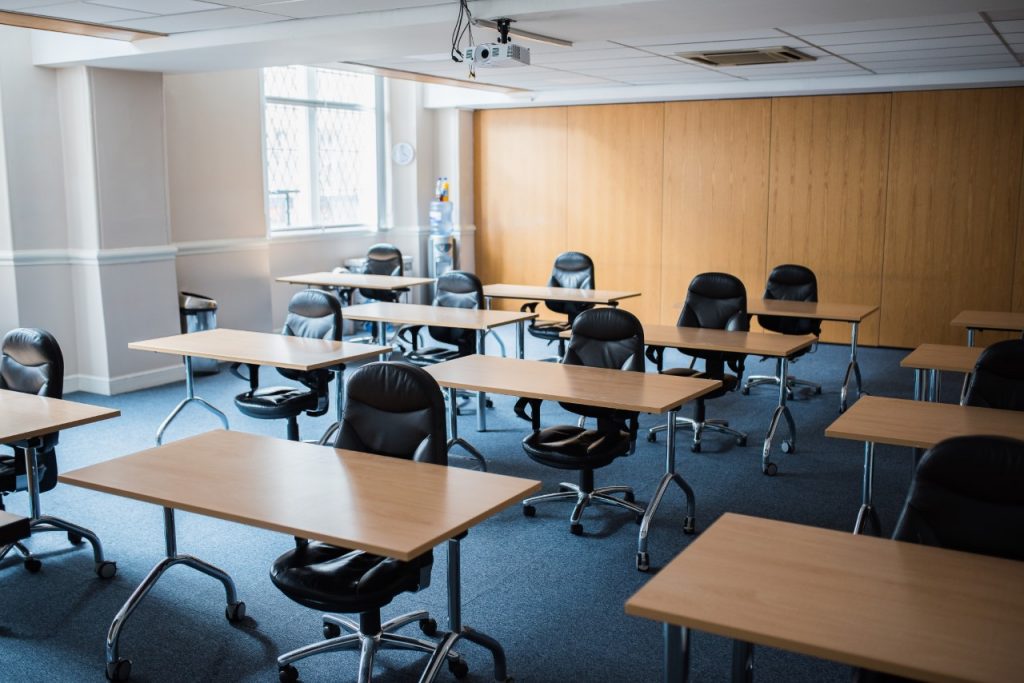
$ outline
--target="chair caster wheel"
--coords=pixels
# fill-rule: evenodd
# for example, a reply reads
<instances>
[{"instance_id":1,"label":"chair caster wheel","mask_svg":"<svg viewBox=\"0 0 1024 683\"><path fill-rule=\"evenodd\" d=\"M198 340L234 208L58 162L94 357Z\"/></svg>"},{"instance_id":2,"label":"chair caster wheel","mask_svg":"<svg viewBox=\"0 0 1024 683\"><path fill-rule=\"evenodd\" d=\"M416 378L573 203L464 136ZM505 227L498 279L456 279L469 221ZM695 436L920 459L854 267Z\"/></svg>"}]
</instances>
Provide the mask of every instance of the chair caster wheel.
<instances>
[{"instance_id":1,"label":"chair caster wheel","mask_svg":"<svg viewBox=\"0 0 1024 683\"><path fill-rule=\"evenodd\" d=\"M775 476L777 472L777 464L769 462L763 466L762 471L766 476Z\"/></svg>"},{"instance_id":2,"label":"chair caster wheel","mask_svg":"<svg viewBox=\"0 0 1024 683\"><path fill-rule=\"evenodd\" d=\"M24 560L24 566L27 571L34 574L39 572L42 568L42 564L40 560L34 557L29 557Z\"/></svg>"},{"instance_id":3,"label":"chair caster wheel","mask_svg":"<svg viewBox=\"0 0 1024 683\"><path fill-rule=\"evenodd\" d=\"M570 523L570 532L574 535L579 536L583 534L583 529L582 524L578 523Z\"/></svg>"},{"instance_id":4,"label":"chair caster wheel","mask_svg":"<svg viewBox=\"0 0 1024 683\"><path fill-rule=\"evenodd\" d=\"M467 677L469 672L468 664L463 659L457 659L453 660L449 660L448 665L449 670L456 679L461 680Z\"/></svg>"},{"instance_id":5,"label":"chair caster wheel","mask_svg":"<svg viewBox=\"0 0 1024 683\"><path fill-rule=\"evenodd\" d=\"M741 438L737 438L736 441L736 445L740 447L744 447L747 446L747 440L746 436Z\"/></svg>"},{"instance_id":6,"label":"chair caster wheel","mask_svg":"<svg viewBox=\"0 0 1024 683\"><path fill-rule=\"evenodd\" d=\"M656 443L657 441L657 434L654 432L649 432L647 436L647 441L650 443Z\"/></svg>"},{"instance_id":7,"label":"chair caster wheel","mask_svg":"<svg viewBox=\"0 0 1024 683\"><path fill-rule=\"evenodd\" d=\"M291 665L287 665L279 668L279 681L282 683L297 683L299 680L299 675L297 669Z\"/></svg>"},{"instance_id":8,"label":"chair caster wheel","mask_svg":"<svg viewBox=\"0 0 1024 683\"><path fill-rule=\"evenodd\" d=\"M225 609L225 615L228 621L232 623L237 623L243 620L246 615L246 607L244 602L239 601L237 602L228 604Z\"/></svg>"},{"instance_id":9,"label":"chair caster wheel","mask_svg":"<svg viewBox=\"0 0 1024 683\"><path fill-rule=\"evenodd\" d=\"M330 622L323 622L322 629L324 638L328 640L339 637L342 632L341 628L337 624Z\"/></svg>"},{"instance_id":10,"label":"chair caster wheel","mask_svg":"<svg viewBox=\"0 0 1024 683\"><path fill-rule=\"evenodd\" d=\"M129 680L132 666L130 660L121 658L113 662L107 662L105 673L108 681L125 681Z\"/></svg>"},{"instance_id":11,"label":"chair caster wheel","mask_svg":"<svg viewBox=\"0 0 1024 683\"><path fill-rule=\"evenodd\" d=\"M635 495L633 491L627 491L623 493L623 498L626 502L635 503Z\"/></svg>"},{"instance_id":12,"label":"chair caster wheel","mask_svg":"<svg viewBox=\"0 0 1024 683\"><path fill-rule=\"evenodd\" d=\"M695 519L692 517L684 517L683 528L684 534L691 535L695 533Z\"/></svg>"},{"instance_id":13,"label":"chair caster wheel","mask_svg":"<svg viewBox=\"0 0 1024 683\"><path fill-rule=\"evenodd\" d=\"M96 564L95 571L99 578L106 580L112 579L117 574L117 567L115 562L107 561Z\"/></svg>"},{"instance_id":14,"label":"chair caster wheel","mask_svg":"<svg viewBox=\"0 0 1024 683\"><path fill-rule=\"evenodd\" d=\"M691 443L691 451L695 453L700 453L701 451L701 442Z\"/></svg>"},{"instance_id":15,"label":"chair caster wheel","mask_svg":"<svg viewBox=\"0 0 1024 683\"><path fill-rule=\"evenodd\" d=\"M646 552L638 552L636 558L636 566L637 570L642 572L646 572L650 569L649 558L649 554Z\"/></svg>"},{"instance_id":16,"label":"chair caster wheel","mask_svg":"<svg viewBox=\"0 0 1024 683\"><path fill-rule=\"evenodd\" d=\"M795 452L795 448L791 441L783 440L780 445L781 451L787 454Z\"/></svg>"},{"instance_id":17,"label":"chair caster wheel","mask_svg":"<svg viewBox=\"0 0 1024 683\"><path fill-rule=\"evenodd\" d=\"M524 517L535 517L536 513L536 508L531 505L523 505L522 510Z\"/></svg>"},{"instance_id":18,"label":"chair caster wheel","mask_svg":"<svg viewBox=\"0 0 1024 683\"><path fill-rule=\"evenodd\" d=\"M419 620L418 624L420 629L423 634L429 637L437 636L438 628L436 620L429 618Z\"/></svg>"},{"instance_id":19,"label":"chair caster wheel","mask_svg":"<svg viewBox=\"0 0 1024 683\"><path fill-rule=\"evenodd\" d=\"M83 540L82 536L74 532L68 532L67 537L69 542L73 545L77 546L82 544Z\"/></svg>"},{"instance_id":20,"label":"chair caster wheel","mask_svg":"<svg viewBox=\"0 0 1024 683\"><path fill-rule=\"evenodd\" d=\"M743 395L749 395L750 391L750 387L744 386L739 392Z\"/></svg>"}]
</instances>

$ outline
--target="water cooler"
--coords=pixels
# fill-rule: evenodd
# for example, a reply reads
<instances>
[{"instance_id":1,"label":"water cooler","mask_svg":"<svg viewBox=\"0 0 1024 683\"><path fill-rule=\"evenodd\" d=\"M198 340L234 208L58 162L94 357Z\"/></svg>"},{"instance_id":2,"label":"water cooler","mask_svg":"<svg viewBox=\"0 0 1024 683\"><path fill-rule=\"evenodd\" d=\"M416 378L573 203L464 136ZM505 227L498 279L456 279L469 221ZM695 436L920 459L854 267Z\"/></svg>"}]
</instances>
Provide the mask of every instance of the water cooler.
<instances>
[{"instance_id":1,"label":"water cooler","mask_svg":"<svg viewBox=\"0 0 1024 683\"><path fill-rule=\"evenodd\" d=\"M429 215L431 232L429 236L427 262L429 277L435 278L449 271L458 269L458 262L457 243L453 231L452 213L453 205L450 201L433 201L430 206Z\"/></svg>"}]
</instances>

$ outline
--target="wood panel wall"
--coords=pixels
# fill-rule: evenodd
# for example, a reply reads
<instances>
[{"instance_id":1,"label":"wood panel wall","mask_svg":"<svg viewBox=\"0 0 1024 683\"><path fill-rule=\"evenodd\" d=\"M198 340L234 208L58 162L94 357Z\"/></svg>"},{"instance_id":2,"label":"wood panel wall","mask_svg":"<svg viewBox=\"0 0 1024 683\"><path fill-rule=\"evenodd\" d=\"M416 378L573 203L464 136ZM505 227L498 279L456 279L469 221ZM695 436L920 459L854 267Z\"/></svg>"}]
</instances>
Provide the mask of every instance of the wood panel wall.
<instances>
[{"instance_id":1,"label":"wood panel wall","mask_svg":"<svg viewBox=\"0 0 1024 683\"><path fill-rule=\"evenodd\" d=\"M809 267L817 274L820 301L880 304L886 182L889 146L890 94L781 98L773 103L770 194L767 231L767 264L798 263ZM821 337L827 341L848 341L850 334L849 324L825 323ZM878 316L870 317L859 332L864 344L877 344L879 329Z\"/></svg>"},{"instance_id":2,"label":"wood panel wall","mask_svg":"<svg viewBox=\"0 0 1024 683\"><path fill-rule=\"evenodd\" d=\"M883 280L881 345L911 347L925 340L946 343L964 343L965 331L950 327L949 322L962 308L1010 310L1020 204L1022 148L1024 141L1024 89L993 89L989 90L894 93Z\"/></svg>"},{"instance_id":3,"label":"wood panel wall","mask_svg":"<svg viewBox=\"0 0 1024 683\"><path fill-rule=\"evenodd\" d=\"M762 295L765 279L765 220L768 204L768 183L771 100L761 99L667 103L665 116L663 217L661 239L661 284L662 298L659 319L664 324L675 324L690 281L700 272L717 271L732 273L743 281L750 297Z\"/></svg>"},{"instance_id":4,"label":"wood panel wall","mask_svg":"<svg viewBox=\"0 0 1024 683\"><path fill-rule=\"evenodd\" d=\"M481 111L475 117L477 261L484 282L545 283L555 254L568 248L586 251L596 259L598 287L640 289L645 294L628 305L644 319L674 323L688 282L697 271L724 270L743 278L751 297L760 296L767 271L781 262L805 263L817 272L822 301L881 303L881 314L865 324L860 338L864 344L911 347L923 342L963 343L965 334L948 323L963 308L1024 309L1024 88L994 89ZM825 330L825 340L846 342L849 327L839 325Z\"/></svg>"},{"instance_id":5,"label":"wood panel wall","mask_svg":"<svg viewBox=\"0 0 1024 683\"><path fill-rule=\"evenodd\" d=\"M643 296L623 301L622 307L635 313L644 321L657 317L660 299L661 261L658 255L661 244L662 143L664 124L664 104L650 104L570 107L568 114L567 242L571 249L585 252L594 259L596 287L608 289L635 289L643 292Z\"/></svg>"}]
</instances>

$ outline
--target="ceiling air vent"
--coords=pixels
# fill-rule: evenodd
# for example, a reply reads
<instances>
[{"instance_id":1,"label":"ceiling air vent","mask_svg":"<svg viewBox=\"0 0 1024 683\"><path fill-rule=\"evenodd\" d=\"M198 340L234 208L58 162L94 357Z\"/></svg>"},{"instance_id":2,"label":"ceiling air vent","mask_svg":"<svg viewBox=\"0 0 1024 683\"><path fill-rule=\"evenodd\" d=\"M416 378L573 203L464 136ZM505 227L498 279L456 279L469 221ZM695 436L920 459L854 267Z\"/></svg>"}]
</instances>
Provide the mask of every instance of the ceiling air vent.
<instances>
[{"instance_id":1,"label":"ceiling air vent","mask_svg":"<svg viewBox=\"0 0 1024 683\"><path fill-rule=\"evenodd\" d=\"M789 47L771 47L754 49L736 50L704 51L698 52L676 53L678 57L704 65L715 67L729 67L816 61L816 58Z\"/></svg>"}]
</instances>

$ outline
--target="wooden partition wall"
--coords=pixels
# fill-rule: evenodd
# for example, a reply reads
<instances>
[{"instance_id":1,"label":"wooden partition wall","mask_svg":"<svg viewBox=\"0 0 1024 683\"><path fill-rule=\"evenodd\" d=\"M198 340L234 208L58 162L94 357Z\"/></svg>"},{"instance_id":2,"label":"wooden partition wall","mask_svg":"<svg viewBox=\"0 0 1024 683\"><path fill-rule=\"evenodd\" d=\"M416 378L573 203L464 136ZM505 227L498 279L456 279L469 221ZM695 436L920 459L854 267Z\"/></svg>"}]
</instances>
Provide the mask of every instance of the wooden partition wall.
<instances>
[{"instance_id":1,"label":"wooden partition wall","mask_svg":"<svg viewBox=\"0 0 1024 683\"><path fill-rule=\"evenodd\" d=\"M862 343L911 348L922 342L963 343L966 334L948 323L961 308L1024 310L1024 88L993 89L681 102L479 111L475 114L477 263L484 282L545 283L555 255L570 248L594 257L598 287L640 289L644 295L625 306L647 320L674 323L690 279L699 272L721 270L742 278L751 297L760 297L768 271L777 263L803 263L817 272L821 300L880 304L882 312L864 324ZM823 331L826 341L847 341L849 326L833 325Z\"/></svg>"}]
</instances>

